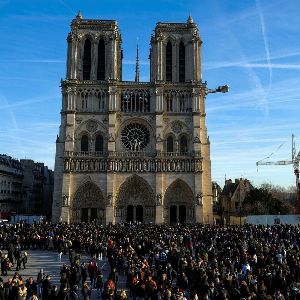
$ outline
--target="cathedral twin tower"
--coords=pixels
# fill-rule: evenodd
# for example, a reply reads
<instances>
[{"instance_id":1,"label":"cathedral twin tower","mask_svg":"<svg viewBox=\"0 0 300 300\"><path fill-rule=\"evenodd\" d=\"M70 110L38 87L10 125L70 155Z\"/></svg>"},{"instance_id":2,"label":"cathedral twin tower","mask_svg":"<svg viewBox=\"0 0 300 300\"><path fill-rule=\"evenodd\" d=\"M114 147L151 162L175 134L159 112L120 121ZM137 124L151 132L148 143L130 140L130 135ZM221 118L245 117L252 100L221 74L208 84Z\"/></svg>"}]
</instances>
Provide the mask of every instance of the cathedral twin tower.
<instances>
[{"instance_id":1,"label":"cathedral twin tower","mask_svg":"<svg viewBox=\"0 0 300 300\"><path fill-rule=\"evenodd\" d=\"M122 60L121 35L116 21L84 19L79 13L71 24L71 31L68 36L67 69L66 79L61 82L62 94L61 125L56 144L55 177L53 208L53 221L76 222L87 222L94 221L100 224L127 222L163 223L192 222L210 223L213 219L212 212L212 194L210 152L210 147L205 124L205 97L207 88L201 77L201 42L197 26L191 17L184 23L158 23L151 37L150 60L150 82L139 82L138 64L135 81L122 81Z\"/></svg>"}]
</instances>

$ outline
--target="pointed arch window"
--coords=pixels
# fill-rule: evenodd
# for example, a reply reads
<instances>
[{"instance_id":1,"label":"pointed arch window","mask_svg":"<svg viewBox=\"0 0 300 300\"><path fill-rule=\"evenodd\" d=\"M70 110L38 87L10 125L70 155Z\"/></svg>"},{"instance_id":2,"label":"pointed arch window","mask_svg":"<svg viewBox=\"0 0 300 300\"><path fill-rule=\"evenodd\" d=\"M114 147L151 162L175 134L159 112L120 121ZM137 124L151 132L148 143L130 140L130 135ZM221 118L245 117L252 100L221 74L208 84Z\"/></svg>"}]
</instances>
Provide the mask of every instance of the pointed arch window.
<instances>
[{"instance_id":1,"label":"pointed arch window","mask_svg":"<svg viewBox=\"0 0 300 300\"><path fill-rule=\"evenodd\" d=\"M85 44L84 42L84 47L83 64L83 80L90 80L91 68L91 43L89 39L86 39Z\"/></svg>"},{"instance_id":2,"label":"pointed arch window","mask_svg":"<svg viewBox=\"0 0 300 300\"><path fill-rule=\"evenodd\" d=\"M185 47L183 42L180 42L179 47L179 82L185 82Z\"/></svg>"},{"instance_id":3,"label":"pointed arch window","mask_svg":"<svg viewBox=\"0 0 300 300\"><path fill-rule=\"evenodd\" d=\"M98 109L100 112L104 112L105 110L105 95L104 93L100 93L98 96Z\"/></svg>"},{"instance_id":4,"label":"pointed arch window","mask_svg":"<svg viewBox=\"0 0 300 300\"><path fill-rule=\"evenodd\" d=\"M98 58L97 75L97 80L105 80L105 43L103 39L102 38L99 42L98 47Z\"/></svg>"},{"instance_id":5,"label":"pointed arch window","mask_svg":"<svg viewBox=\"0 0 300 300\"><path fill-rule=\"evenodd\" d=\"M186 110L185 98L184 95L180 95L179 100L180 112L185 112Z\"/></svg>"},{"instance_id":6,"label":"pointed arch window","mask_svg":"<svg viewBox=\"0 0 300 300\"><path fill-rule=\"evenodd\" d=\"M88 150L88 144L89 140L87 135L83 135L81 138L81 151L83 152L87 152Z\"/></svg>"},{"instance_id":7,"label":"pointed arch window","mask_svg":"<svg viewBox=\"0 0 300 300\"><path fill-rule=\"evenodd\" d=\"M172 45L170 41L169 41L166 46L166 81L172 81Z\"/></svg>"},{"instance_id":8,"label":"pointed arch window","mask_svg":"<svg viewBox=\"0 0 300 300\"><path fill-rule=\"evenodd\" d=\"M167 112L173 112L173 97L169 95L167 95L166 98L166 104Z\"/></svg>"},{"instance_id":9,"label":"pointed arch window","mask_svg":"<svg viewBox=\"0 0 300 300\"><path fill-rule=\"evenodd\" d=\"M188 145L186 136L182 136L180 139L180 152L183 153L187 153L188 151Z\"/></svg>"},{"instance_id":10,"label":"pointed arch window","mask_svg":"<svg viewBox=\"0 0 300 300\"><path fill-rule=\"evenodd\" d=\"M174 141L172 136L168 136L167 141L167 152L174 152Z\"/></svg>"},{"instance_id":11,"label":"pointed arch window","mask_svg":"<svg viewBox=\"0 0 300 300\"><path fill-rule=\"evenodd\" d=\"M103 152L103 136L100 134L96 136L95 145L95 151L98 152Z\"/></svg>"}]
</instances>

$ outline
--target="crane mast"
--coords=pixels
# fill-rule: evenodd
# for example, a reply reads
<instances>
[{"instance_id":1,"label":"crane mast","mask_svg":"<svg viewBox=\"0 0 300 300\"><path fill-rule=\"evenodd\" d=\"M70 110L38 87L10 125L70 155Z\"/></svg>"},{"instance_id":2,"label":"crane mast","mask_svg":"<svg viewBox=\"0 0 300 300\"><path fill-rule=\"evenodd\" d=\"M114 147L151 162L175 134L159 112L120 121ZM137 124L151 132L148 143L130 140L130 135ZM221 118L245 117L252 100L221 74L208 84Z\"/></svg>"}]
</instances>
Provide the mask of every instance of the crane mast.
<instances>
[{"instance_id":1,"label":"crane mast","mask_svg":"<svg viewBox=\"0 0 300 300\"><path fill-rule=\"evenodd\" d=\"M275 161L263 161L263 160L256 162L256 166L263 165L293 165L294 172L296 179L297 200L296 207L296 213L300 215L300 190L299 171L300 151L299 151L297 155L294 133L292 136L292 160L287 160Z\"/></svg>"}]
</instances>

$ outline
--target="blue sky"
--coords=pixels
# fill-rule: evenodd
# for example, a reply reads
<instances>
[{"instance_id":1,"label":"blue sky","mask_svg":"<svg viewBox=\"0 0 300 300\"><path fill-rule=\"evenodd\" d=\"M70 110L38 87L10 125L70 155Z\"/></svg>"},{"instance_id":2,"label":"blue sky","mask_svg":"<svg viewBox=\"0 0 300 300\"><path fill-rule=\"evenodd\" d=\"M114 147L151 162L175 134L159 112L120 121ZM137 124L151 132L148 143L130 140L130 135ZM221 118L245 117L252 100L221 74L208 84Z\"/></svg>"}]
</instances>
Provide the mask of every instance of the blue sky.
<instances>
[{"instance_id":1,"label":"blue sky","mask_svg":"<svg viewBox=\"0 0 300 300\"><path fill-rule=\"evenodd\" d=\"M157 21L185 22L190 12L198 25L203 43L202 49L203 79L207 81L210 88L225 84L230 85L230 92L226 94L209 94L206 103L208 132L211 142L212 178L222 186L225 178L247 178L257 185L268 182L284 186L293 186L295 181L292 166L264 166L259 168L257 173L255 162L274 152L270 160L289 160L291 156L291 137L292 133L300 137L299 107L300 101L300 41L299 37L300 19L300 0L212 0L162 1L76 0L0 0L0 64L0 153L6 153L17 158L31 158L45 163L53 169L55 153L55 141L60 121L61 96L60 91L60 79L65 77L66 39L72 19L80 9L85 18L117 19L122 34L124 54L123 67L123 80L134 80L135 49L137 37L139 38L141 66L141 81L149 81L149 43L151 33ZM295 141L300 151L300 138Z\"/></svg>"}]
</instances>

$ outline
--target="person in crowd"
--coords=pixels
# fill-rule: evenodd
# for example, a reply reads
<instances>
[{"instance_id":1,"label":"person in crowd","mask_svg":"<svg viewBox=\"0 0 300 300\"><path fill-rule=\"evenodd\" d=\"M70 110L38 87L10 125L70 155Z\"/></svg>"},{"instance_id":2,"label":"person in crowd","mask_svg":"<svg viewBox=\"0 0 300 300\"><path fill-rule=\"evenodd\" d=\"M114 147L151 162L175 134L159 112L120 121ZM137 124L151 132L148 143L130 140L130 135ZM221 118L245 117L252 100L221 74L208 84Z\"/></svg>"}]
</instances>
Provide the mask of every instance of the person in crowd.
<instances>
[{"instance_id":1,"label":"person in crowd","mask_svg":"<svg viewBox=\"0 0 300 300\"><path fill-rule=\"evenodd\" d=\"M21 253L21 261L24 269L26 269L26 265L28 260L28 255L26 251L25 251Z\"/></svg>"},{"instance_id":2,"label":"person in crowd","mask_svg":"<svg viewBox=\"0 0 300 300\"><path fill-rule=\"evenodd\" d=\"M50 275L46 275L45 279L42 282L42 299L45 300L50 300L51 292L52 288L51 277Z\"/></svg>"},{"instance_id":3,"label":"person in crowd","mask_svg":"<svg viewBox=\"0 0 300 300\"><path fill-rule=\"evenodd\" d=\"M3 279L0 277L0 300L5 300L5 291Z\"/></svg>"},{"instance_id":4,"label":"person in crowd","mask_svg":"<svg viewBox=\"0 0 300 300\"><path fill-rule=\"evenodd\" d=\"M88 276L87 271L87 267L85 262L82 262L81 266L80 267L81 276L82 284L85 282L86 282Z\"/></svg>"},{"instance_id":5,"label":"person in crowd","mask_svg":"<svg viewBox=\"0 0 300 300\"><path fill-rule=\"evenodd\" d=\"M60 288L58 292L58 299L61 300L67 300L68 294L72 286L71 284L70 286L70 278L68 277L72 276L69 274L71 273L63 272L61 274L60 284Z\"/></svg>"},{"instance_id":6,"label":"person in crowd","mask_svg":"<svg viewBox=\"0 0 300 300\"><path fill-rule=\"evenodd\" d=\"M128 299L126 291L123 289L120 291L119 299L122 300L127 300Z\"/></svg>"},{"instance_id":7,"label":"person in crowd","mask_svg":"<svg viewBox=\"0 0 300 300\"><path fill-rule=\"evenodd\" d=\"M99 299L100 298L103 292L103 275L101 269L98 269L96 277L96 281L95 286L97 291L97 295Z\"/></svg>"},{"instance_id":8,"label":"person in crowd","mask_svg":"<svg viewBox=\"0 0 300 300\"><path fill-rule=\"evenodd\" d=\"M51 300L55 300L58 299L58 295L59 291L57 285L52 285L51 293L50 294L50 298Z\"/></svg>"},{"instance_id":9,"label":"person in crowd","mask_svg":"<svg viewBox=\"0 0 300 300\"><path fill-rule=\"evenodd\" d=\"M10 265L11 263L9 259L7 254L5 254L1 261L1 273L3 276L7 276L7 273L10 268Z\"/></svg>"},{"instance_id":10,"label":"person in crowd","mask_svg":"<svg viewBox=\"0 0 300 300\"><path fill-rule=\"evenodd\" d=\"M24 283L22 283L19 285L18 292L18 300L26 300L27 298L27 289Z\"/></svg>"},{"instance_id":11,"label":"person in crowd","mask_svg":"<svg viewBox=\"0 0 300 300\"><path fill-rule=\"evenodd\" d=\"M33 278L34 277L29 277L29 278L26 283L25 285L27 289L27 296L30 297L37 294L37 285Z\"/></svg>"},{"instance_id":12,"label":"person in crowd","mask_svg":"<svg viewBox=\"0 0 300 300\"><path fill-rule=\"evenodd\" d=\"M40 298L42 294L42 283L45 278L45 275L42 267L38 273L36 282L37 288L37 293Z\"/></svg>"},{"instance_id":13,"label":"person in crowd","mask_svg":"<svg viewBox=\"0 0 300 300\"><path fill-rule=\"evenodd\" d=\"M71 290L69 294L69 300L76 300L80 299L79 297L78 290L78 286L76 285L74 285Z\"/></svg>"},{"instance_id":14,"label":"person in crowd","mask_svg":"<svg viewBox=\"0 0 300 300\"><path fill-rule=\"evenodd\" d=\"M91 292L91 290L87 282L84 282L83 285L81 292L84 300L90 300Z\"/></svg>"}]
</instances>

